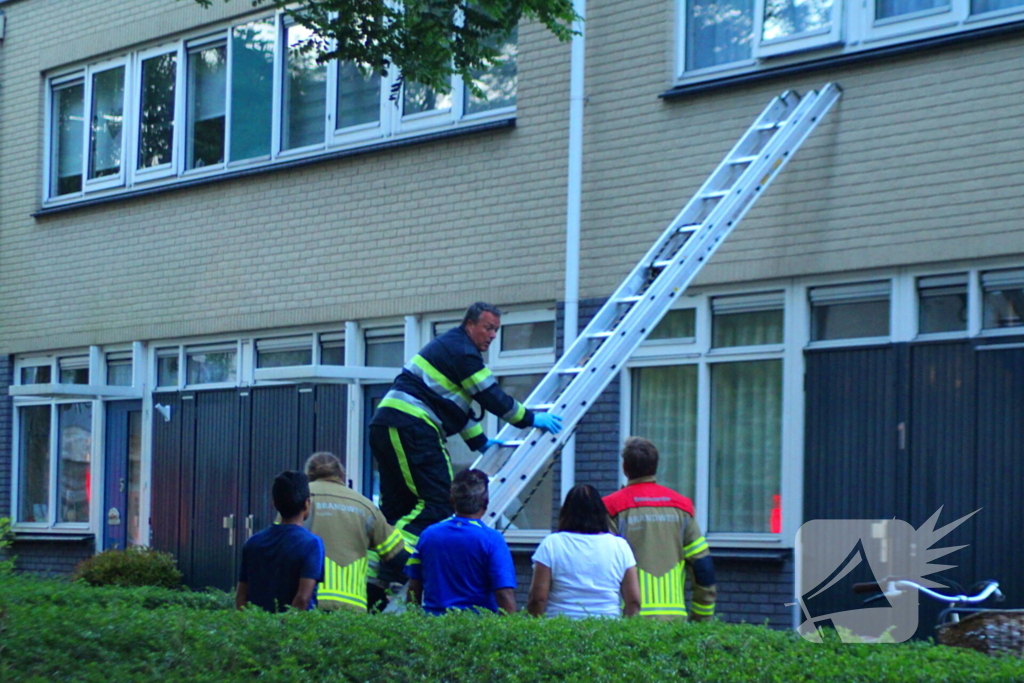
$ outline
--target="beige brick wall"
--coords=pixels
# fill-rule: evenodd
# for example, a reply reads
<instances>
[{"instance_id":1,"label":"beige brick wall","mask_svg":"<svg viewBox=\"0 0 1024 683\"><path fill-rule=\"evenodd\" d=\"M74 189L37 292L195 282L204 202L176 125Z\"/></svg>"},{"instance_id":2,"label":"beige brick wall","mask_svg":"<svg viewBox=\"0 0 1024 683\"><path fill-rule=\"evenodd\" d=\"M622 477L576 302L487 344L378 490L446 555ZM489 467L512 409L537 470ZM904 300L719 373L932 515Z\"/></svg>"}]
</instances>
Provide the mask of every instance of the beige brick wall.
<instances>
[{"instance_id":1,"label":"beige brick wall","mask_svg":"<svg viewBox=\"0 0 1024 683\"><path fill-rule=\"evenodd\" d=\"M517 128L411 146L32 219L41 199L43 80L41 70L147 41L162 31L172 33L249 8L247 0L235 0L208 13L185 0L133 0L131 13L114 11L125 4L107 0L30 0L5 4L9 33L0 50L0 166L0 351L11 352L234 331L461 308L477 298L499 303L555 301L563 288L568 49L534 25L522 29ZM62 16L60 33L53 31L55 14Z\"/></svg>"},{"instance_id":2,"label":"beige brick wall","mask_svg":"<svg viewBox=\"0 0 1024 683\"><path fill-rule=\"evenodd\" d=\"M667 225L772 97L789 87L802 92L834 79L845 88L844 96L700 275L698 284L734 282L1024 253L1024 192L1018 171L1024 163L1024 139L1019 132L1024 115L1024 36L923 52L848 68L665 101L656 96L671 86L674 3L658 0L639 0L629 3L591 3L588 9L587 113L585 135L582 296L607 296Z\"/></svg>"}]
</instances>

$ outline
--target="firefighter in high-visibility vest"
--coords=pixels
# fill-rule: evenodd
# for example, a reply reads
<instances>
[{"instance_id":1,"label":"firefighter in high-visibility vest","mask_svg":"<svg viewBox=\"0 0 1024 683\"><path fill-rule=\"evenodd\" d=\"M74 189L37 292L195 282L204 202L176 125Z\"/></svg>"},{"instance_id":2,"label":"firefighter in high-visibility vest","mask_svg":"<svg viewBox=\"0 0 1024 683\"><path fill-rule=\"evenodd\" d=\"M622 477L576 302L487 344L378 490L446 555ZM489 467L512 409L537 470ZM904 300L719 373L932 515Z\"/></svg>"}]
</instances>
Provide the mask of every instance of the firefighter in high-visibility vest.
<instances>
[{"instance_id":1,"label":"firefighter in high-visibility vest","mask_svg":"<svg viewBox=\"0 0 1024 683\"><path fill-rule=\"evenodd\" d=\"M531 411L503 391L489 369L485 366L482 354L496 337L500 324L500 311L490 303L478 302L469 307L461 324L435 338L408 362L378 406L369 427L370 447L379 469L382 509L387 519L400 530L410 551L414 548L421 532L430 525L453 515L450 494L453 472L446 444L446 438L458 433L471 450L484 451L491 443L477 422L483 417L474 414L473 403L517 427L536 427L556 434L561 428L560 417L548 413Z\"/></svg>"},{"instance_id":2,"label":"firefighter in high-visibility vest","mask_svg":"<svg viewBox=\"0 0 1024 683\"><path fill-rule=\"evenodd\" d=\"M312 454L306 464L306 472L310 482L311 512L305 523L306 528L323 540L326 553L324 564L324 581L317 590L318 607L329 611L343 609L359 612L367 612L367 580L370 557L388 565L393 573L400 573L408 556L400 533L389 524L380 510L368 499L345 485L345 469L336 456L326 452Z\"/></svg>"},{"instance_id":3,"label":"firefighter in high-visibility vest","mask_svg":"<svg viewBox=\"0 0 1024 683\"><path fill-rule=\"evenodd\" d=\"M689 498L655 482L659 456L657 449L650 441L639 437L629 437L623 449L623 470L629 480L625 487L603 499L614 522L613 530L628 541L636 560L641 593L641 616L659 620L685 619L688 615L685 602L685 582L689 576L692 594L689 618L694 621L709 621L714 615L716 588L714 568L708 545L695 519L694 505Z\"/></svg>"}]
</instances>

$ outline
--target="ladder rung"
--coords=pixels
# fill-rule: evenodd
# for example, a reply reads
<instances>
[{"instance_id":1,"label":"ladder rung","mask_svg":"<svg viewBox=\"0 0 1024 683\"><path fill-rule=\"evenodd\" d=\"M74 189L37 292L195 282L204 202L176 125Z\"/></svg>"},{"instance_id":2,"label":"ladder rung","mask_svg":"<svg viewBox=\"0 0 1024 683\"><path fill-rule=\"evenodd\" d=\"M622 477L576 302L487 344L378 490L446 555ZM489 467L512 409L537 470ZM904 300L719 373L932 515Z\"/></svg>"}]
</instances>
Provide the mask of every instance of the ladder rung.
<instances>
[{"instance_id":1,"label":"ladder rung","mask_svg":"<svg viewBox=\"0 0 1024 683\"><path fill-rule=\"evenodd\" d=\"M708 199L716 199L724 197L729 194L730 190L714 190L716 191L711 191L700 194L701 198Z\"/></svg>"},{"instance_id":2,"label":"ladder rung","mask_svg":"<svg viewBox=\"0 0 1024 683\"><path fill-rule=\"evenodd\" d=\"M527 406L530 410L539 411L545 411L549 410L554 407L555 403L544 403L535 405Z\"/></svg>"},{"instance_id":3,"label":"ladder rung","mask_svg":"<svg viewBox=\"0 0 1024 683\"><path fill-rule=\"evenodd\" d=\"M695 232L701 227L701 223L691 223L689 224L685 224L680 226L676 229L677 233L688 232Z\"/></svg>"},{"instance_id":4,"label":"ladder rung","mask_svg":"<svg viewBox=\"0 0 1024 683\"><path fill-rule=\"evenodd\" d=\"M587 336L594 338L606 338L612 336L615 332L608 330L610 331L604 331L592 333Z\"/></svg>"},{"instance_id":5,"label":"ladder rung","mask_svg":"<svg viewBox=\"0 0 1024 683\"><path fill-rule=\"evenodd\" d=\"M567 368L559 370L558 371L559 374L578 374L583 372L585 368L579 367L574 367L572 368Z\"/></svg>"},{"instance_id":6,"label":"ladder rung","mask_svg":"<svg viewBox=\"0 0 1024 683\"><path fill-rule=\"evenodd\" d=\"M653 268L664 268L668 266L671 262L670 260L663 260L659 261L655 261L653 264Z\"/></svg>"},{"instance_id":7,"label":"ladder rung","mask_svg":"<svg viewBox=\"0 0 1024 683\"><path fill-rule=\"evenodd\" d=\"M772 130L784 127L787 123L786 119L774 123L764 124L756 126L756 130Z\"/></svg>"},{"instance_id":8,"label":"ladder rung","mask_svg":"<svg viewBox=\"0 0 1024 683\"><path fill-rule=\"evenodd\" d=\"M522 445L526 440L510 440L504 441L498 444L499 446L504 447L514 448Z\"/></svg>"},{"instance_id":9,"label":"ladder rung","mask_svg":"<svg viewBox=\"0 0 1024 683\"><path fill-rule=\"evenodd\" d=\"M634 303L639 301L644 297L640 295L629 295L616 300L620 303Z\"/></svg>"},{"instance_id":10,"label":"ladder rung","mask_svg":"<svg viewBox=\"0 0 1024 683\"><path fill-rule=\"evenodd\" d=\"M730 164L739 164L750 163L756 160L758 158L757 154L752 156L747 156L734 158L729 161Z\"/></svg>"}]
</instances>

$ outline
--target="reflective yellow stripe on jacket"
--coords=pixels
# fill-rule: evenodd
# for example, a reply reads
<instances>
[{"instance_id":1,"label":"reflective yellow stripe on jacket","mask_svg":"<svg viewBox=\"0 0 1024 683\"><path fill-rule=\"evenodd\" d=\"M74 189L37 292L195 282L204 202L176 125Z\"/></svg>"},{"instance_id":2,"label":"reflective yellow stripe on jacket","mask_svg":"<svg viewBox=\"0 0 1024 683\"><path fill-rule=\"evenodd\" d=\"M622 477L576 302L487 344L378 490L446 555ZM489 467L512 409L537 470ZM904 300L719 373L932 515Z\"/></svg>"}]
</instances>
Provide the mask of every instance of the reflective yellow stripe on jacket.
<instances>
[{"instance_id":1,"label":"reflective yellow stripe on jacket","mask_svg":"<svg viewBox=\"0 0 1024 683\"><path fill-rule=\"evenodd\" d=\"M365 612L367 608L366 581L368 560L364 557L344 567L340 566L329 558L325 558L325 579L317 591L318 606L322 609L331 610L346 608Z\"/></svg>"},{"instance_id":2,"label":"reflective yellow stripe on jacket","mask_svg":"<svg viewBox=\"0 0 1024 683\"><path fill-rule=\"evenodd\" d=\"M640 616L681 617L685 618L687 614L685 600L683 574L685 562L680 562L675 568L660 577L656 577L638 568L637 572L640 584L641 600Z\"/></svg>"}]
</instances>

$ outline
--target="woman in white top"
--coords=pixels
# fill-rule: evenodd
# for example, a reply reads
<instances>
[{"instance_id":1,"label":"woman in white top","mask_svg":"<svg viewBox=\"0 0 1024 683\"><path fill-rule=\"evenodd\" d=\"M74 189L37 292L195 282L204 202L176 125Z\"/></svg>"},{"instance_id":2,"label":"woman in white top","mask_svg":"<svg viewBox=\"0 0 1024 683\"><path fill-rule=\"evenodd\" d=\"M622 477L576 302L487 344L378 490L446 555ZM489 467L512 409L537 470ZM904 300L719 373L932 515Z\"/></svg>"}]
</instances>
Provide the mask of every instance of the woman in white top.
<instances>
[{"instance_id":1,"label":"woman in white top","mask_svg":"<svg viewBox=\"0 0 1024 683\"><path fill-rule=\"evenodd\" d=\"M597 617L619 618L620 614L620 594L624 609L621 613L628 617L638 614L640 609L640 592L634 556L627 542L622 538L610 533L608 512L597 490L588 485L577 485L570 490L560 511L557 532L544 539L533 556L534 570L527 606L529 614L555 616L560 614L572 618Z\"/></svg>"}]
</instances>

